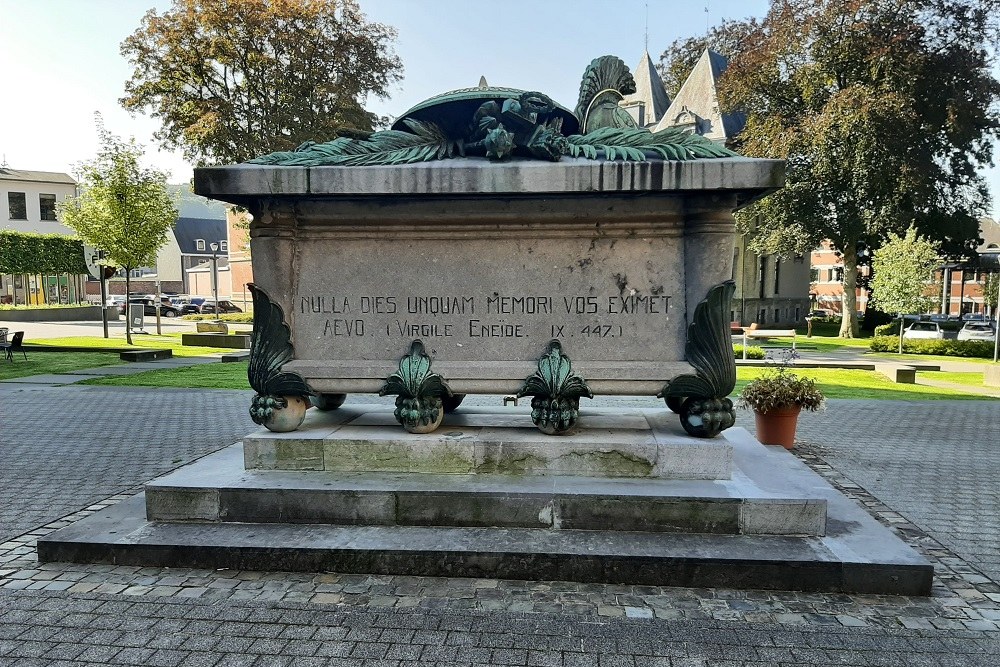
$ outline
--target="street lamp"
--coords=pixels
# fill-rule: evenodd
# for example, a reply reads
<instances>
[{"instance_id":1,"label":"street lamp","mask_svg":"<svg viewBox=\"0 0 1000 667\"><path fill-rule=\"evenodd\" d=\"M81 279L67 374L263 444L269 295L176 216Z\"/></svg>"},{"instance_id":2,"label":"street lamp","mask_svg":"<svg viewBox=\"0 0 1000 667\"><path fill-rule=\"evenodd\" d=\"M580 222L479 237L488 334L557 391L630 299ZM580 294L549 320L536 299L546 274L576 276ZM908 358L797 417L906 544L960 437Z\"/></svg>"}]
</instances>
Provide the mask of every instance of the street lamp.
<instances>
[{"instance_id":1,"label":"street lamp","mask_svg":"<svg viewBox=\"0 0 1000 667\"><path fill-rule=\"evenodd\" d=\"M220 245L216 242L210 243L210 248L212 252L212 283L214 302L214 311L217 321L219 316L218 278L217 266L218 252Z\"/></svg>"}]
</instances>

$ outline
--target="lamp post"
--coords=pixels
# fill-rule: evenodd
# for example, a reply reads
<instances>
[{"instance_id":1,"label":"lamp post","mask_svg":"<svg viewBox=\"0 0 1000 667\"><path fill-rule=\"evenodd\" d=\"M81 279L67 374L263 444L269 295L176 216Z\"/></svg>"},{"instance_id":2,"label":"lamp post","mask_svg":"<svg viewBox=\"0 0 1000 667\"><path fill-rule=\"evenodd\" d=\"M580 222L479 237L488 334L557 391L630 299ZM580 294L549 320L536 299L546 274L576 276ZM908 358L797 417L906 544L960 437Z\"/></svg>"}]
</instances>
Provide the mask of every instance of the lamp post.
<instances>
[{"instance_id":1,"label":"lamp post","mask_svg":"<svg viewBox=\"0 0 1000 667\"><path fill-rule=\"evenodd\" d=\"M210 243L210 248L212 252L212 284L214 303L214 312L216 315L216 321L219 317L218 278L217 267L218 252L220 245L215 242Z\"/></svg>"},{"instance_id":2,"label":"lamp post","mask_svg":"<svg viewBox=\"0 0 1000 667\"><path fill-rule=\"evenodd\" d=\"M131 267L125 266L125 295L124 299L125 307L125 326L126 340L128 345L132 344L131 332L130 291L130 273ZM120 190L113 193L119 204L124 228L127 236L129 232L128 216L126 210L127 198L127 194L125 190Z\"/></svg>"}]
</instances>

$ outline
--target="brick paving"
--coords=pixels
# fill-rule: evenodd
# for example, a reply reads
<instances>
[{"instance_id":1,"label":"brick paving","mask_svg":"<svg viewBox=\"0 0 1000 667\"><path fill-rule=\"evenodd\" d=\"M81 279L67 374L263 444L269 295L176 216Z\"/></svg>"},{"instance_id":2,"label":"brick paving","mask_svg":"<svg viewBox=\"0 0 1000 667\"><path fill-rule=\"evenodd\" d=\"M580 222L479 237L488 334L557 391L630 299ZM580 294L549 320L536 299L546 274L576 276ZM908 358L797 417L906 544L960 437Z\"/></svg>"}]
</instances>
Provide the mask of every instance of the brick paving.
<instances>
[{"instance_id":1,"label":"brick paving","mask_svg":"<svg viewBox=\"0 0 1000 667\"><path fill-rule=\"evenodd\" d=\"M246 392L88 387L42 388L4 392L0 407L0 562L0 666L129 664L158 665L659 665L693 667L758 667L769 665L1000 665L1000 588L997 584L997 477L1000 461L982 440L983 426L998 422L1000 404L987 401L921 402L832 401L828 412L802 416L800 457L936 563L935 593L929 598L597 585L569 583L269 572L216 571L38 563L33 550L36 537L128 496L142 482L237 439L250 429ZM93 424L114 423L119 428L93 433ZM172 415L171 426L157 426L163 415Z\"/></svg>"}]
</instances>

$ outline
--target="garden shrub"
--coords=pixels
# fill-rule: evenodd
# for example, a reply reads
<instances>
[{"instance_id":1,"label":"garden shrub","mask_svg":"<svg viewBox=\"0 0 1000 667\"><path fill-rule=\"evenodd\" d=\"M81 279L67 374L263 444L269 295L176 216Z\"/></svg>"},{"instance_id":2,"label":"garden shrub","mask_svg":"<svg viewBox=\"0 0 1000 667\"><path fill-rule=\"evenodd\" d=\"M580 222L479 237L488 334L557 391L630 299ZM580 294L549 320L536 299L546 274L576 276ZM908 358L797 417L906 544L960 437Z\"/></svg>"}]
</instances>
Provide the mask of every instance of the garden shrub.
<instances>
[{"instance_id":1,"label":"garden shrub","mask_svg":"<svg viewBox=\"0 0 1000 667\"><path fill-rule=\"evenodd\" d=\"M899 328L900 322L898 319L891 322L874 327L874 337L887 336L899 336L900 330Z\"/></svg>"},{"instance_id":2,"label":"garden shrub","mask_svg":"<svg viewBox=\"0 0 1000 667\"><path fill-rule=\"evenodd\" d=\"M993 352L993 341L960 341L956 340L904 339L902 352L912 354L937 355L979 358L992 358ZM888 336L876 336L871 339L870 350L877 352L896 352L898 348L898 337Z\"/></svg>"},{"instance_id":3,"label":"garden shrub","mask_svg":"<svg viewBox=\"0 0 1000 667\"><path fill-rule=\"evenodd\" d=\"M746 359L756 359L760 360L765 358L765 352L762 347L748 345L746 349ZM743 345L739 344L733 345L734 353L736 359L743 359Z\"/></svg>"}]
</instances>

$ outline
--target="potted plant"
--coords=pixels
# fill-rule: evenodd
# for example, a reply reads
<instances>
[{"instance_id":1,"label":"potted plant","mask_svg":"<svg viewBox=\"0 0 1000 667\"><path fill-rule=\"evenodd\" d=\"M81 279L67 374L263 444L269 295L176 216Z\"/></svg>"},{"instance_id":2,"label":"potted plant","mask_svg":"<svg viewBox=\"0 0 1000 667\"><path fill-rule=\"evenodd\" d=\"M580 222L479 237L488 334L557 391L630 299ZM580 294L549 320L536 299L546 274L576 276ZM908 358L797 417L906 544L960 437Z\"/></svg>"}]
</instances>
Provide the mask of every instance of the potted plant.
<instances>
[{"instance_id":1,"label":"potted plant","mask_svg":"<svg viewBox=\"0 0 1000 667\"><path fill-rule=\"evenodd\" d=\"M814 380L798 376L784 368L777 368L746 384L739 397L739 406L743 408L751 408L755 411L757 439L764 444L781 445L788 449L793 449L798 414L802 409L817 411L823 406L824 397Z\"/></svg>"}]
</instances>

